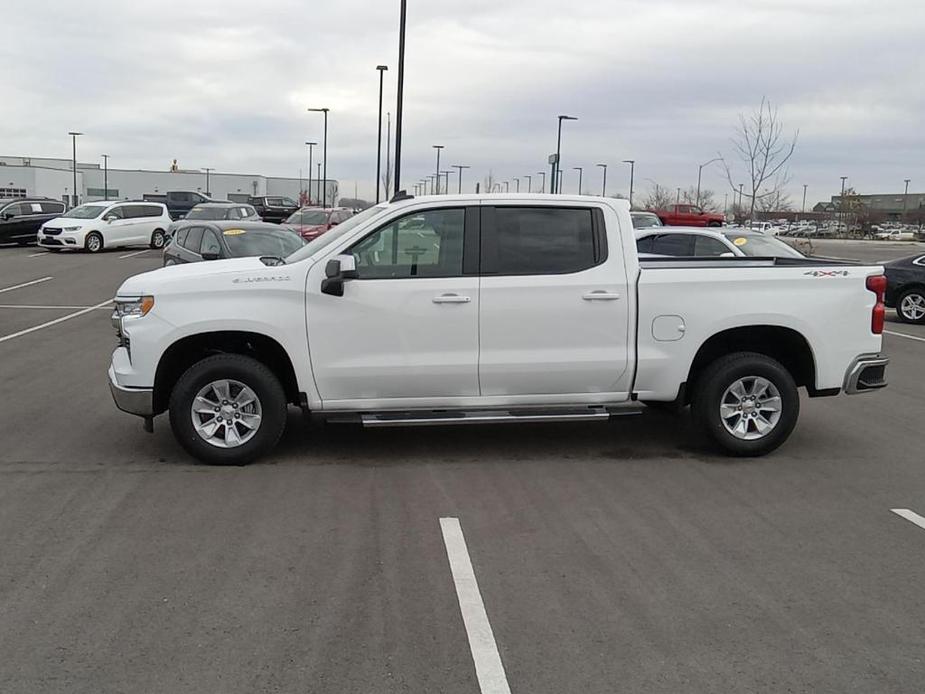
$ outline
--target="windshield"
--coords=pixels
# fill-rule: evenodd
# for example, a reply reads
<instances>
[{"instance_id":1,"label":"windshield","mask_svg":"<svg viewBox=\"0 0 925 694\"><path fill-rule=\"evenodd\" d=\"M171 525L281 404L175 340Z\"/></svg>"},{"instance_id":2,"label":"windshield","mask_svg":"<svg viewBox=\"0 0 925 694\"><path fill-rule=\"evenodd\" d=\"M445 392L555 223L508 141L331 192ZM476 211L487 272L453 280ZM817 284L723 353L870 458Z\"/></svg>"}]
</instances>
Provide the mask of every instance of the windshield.
<instances>
[{"instance_id":1,"label":"windshield","mask_svg":"<svg viewBox=\"0 0 925 694\"><path fill-rule=\"evenodd\" d=\"M241 257L269 255L284 258L301 248L305 243L298 234L290 231L272 229L268 230L254 229L228 229L223 232L223 235L232 257Z\"/></svg>"},{"instance_id":2,"label":"windshield","mask_svg":"<svg viewBox=\"0 0 925 694\"><path fill-rule=\"evenodd\" d=\"M310 257L328 245L335 242L356 227L383 212L388 208L384 205L370 207L361 213L354 216L313 240L287 258L286 263L297 262Z\"/></svg>"},{"instance_id":3,"label":"windshield","mask_svg":"<svg viewBox=\"0 0 925 694\"><path fill-rule=\"evenodd\" d=\"M87 219L93 219L98 217L106 210L108 206L102 205L96 205L86 204L74 208L61 216L66 218Z\"/></svg>"},{"instance_id":4,"label":"windshield","mask_svg":"<svg viewBox=\"0 0 925 694\"><path fill-rule=\"evenodd\" d=\"M805 257L802 253L776 238L754 234L747 234L725 233L726 238L730 241L743 253L747 256L768 257Z\"/></svg>"},{"instance_id":5,"label":"windshield","mask_svg":"<svg viewBox=\"0 0 925 694\"><path fill-rule=\"evenodd\" d=\"M661 222L656 215L638 215L634 214L632 217L633 228L638 229L654 227L658 227L662 226Z\"/></svg>"},{"instance_id":6,"label":"windshield","mask_svg":"<svg viewBox=\"0 0 925 694\"><path fill-rule=\"evenodd\" d=\"M287 219L287 223L303 225L319 225L327 223L328 216L328 212L323 210L311 209L304 209L293 214Z\"/></svg>"},{"instance_id":7,"label":"windshield","mask_svg":"<svg viewBox=\"0 0 925 694\"><path fill-rule=\"evenodd\" d=\"M216 220L221 220L225 219L228 208L222 207L202 207L196 206L186 215L185 219Z\"/></svg>"}]
</instances>

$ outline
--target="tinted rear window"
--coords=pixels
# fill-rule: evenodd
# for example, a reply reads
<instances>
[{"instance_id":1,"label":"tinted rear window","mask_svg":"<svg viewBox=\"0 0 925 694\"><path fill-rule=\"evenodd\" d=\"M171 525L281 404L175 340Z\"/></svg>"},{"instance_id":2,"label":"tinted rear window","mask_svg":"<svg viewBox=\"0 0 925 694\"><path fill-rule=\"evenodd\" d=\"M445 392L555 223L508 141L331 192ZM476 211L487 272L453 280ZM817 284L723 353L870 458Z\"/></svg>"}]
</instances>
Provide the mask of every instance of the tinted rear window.
<instances>
[{"instance_id":1,"label":"tinted rear window","mask_svg":"<svg viewBox=\"0 0 925 694\"><path fill-rule=\"evenodd\" d=\"M198 254L200 246L203 232L203 227L193 227L188 230L188 233L183 243L183 246L192 251Z\"/></svg>"},{"instance_id":2,"label":"tinted rear window","mask_svg":"<svg viewBox=\"0 0 925 694\"><path fill-rule=\"evenodd\" d=\"M493 274L521 275L526 274L559 274L577 272L595 266L602 258L602 238L595 239L592 209L568 209L543 207L529 208L499 207L494 209L495 247L494 258L487 258L486 265Z\"/></svg>"}]
</instances>

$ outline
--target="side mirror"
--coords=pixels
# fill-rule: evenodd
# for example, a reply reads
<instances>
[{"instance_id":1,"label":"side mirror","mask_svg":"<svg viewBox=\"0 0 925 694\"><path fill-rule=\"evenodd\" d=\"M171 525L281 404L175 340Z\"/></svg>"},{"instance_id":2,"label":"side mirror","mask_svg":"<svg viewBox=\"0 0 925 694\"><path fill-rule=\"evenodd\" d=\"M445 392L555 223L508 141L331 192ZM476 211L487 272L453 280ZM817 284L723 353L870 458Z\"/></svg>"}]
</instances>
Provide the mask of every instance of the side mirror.
<instances>
[{"instance_id":1,"label":"side mirror","mask_svg":"<svg viewBox=\"0 0 925 694\"><path fill-rule=\"evenodd\" d=\"M6 212L2 215L4 220L9 220L14 218L16 215L12 212Z\"/></svg>"},{"instance_id":2,"label":"side mirror","mask_svg":"<svg viewBox=\"0 0 925 694\"><path fill-rule=\"evenodd\" d=\"M118 218L117 217L117 216L113 214L106 214L103 219L108 223L110 223Z\"/></svg>"},{"instance_id":3,"label":"side mirror","mask_svg":"<svg viewBox=\"0 0 925 694\"><path fill-rule=\"evenodd\" d=\"M216 252L205 252L201 254L202 259L208 261L212 260L216 260L220 258L220 254Z\"/></svg>"},{"instance_id":4,"label":"side mirror","mask_svg":"<svg viewBox=\"0 0 925 694\"><path fill-rule=\"evenodd\" d=\"M340 255L328 261L325 267L325 274L326 278L322 281L321 289L322 293L328 294L334 296L343 296L344 288L344 281L351 279L356 279L358 275L356 268L356 262L354 256L350 255Z\"/></svg>"}]
</instances>

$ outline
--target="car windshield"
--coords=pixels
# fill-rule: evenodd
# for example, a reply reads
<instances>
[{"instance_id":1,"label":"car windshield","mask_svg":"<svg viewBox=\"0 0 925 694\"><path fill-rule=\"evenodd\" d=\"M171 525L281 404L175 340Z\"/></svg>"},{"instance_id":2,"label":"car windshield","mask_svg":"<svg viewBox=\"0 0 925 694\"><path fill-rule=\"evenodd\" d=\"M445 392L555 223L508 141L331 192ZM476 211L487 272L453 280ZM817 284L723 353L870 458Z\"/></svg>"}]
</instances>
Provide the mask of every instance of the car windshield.
<instances>
[{"instance_id":1,"label":"car windshield","mask_svg":"<svg viewBox=\"0 0 925 694\"><path fill-rule=\"evenodd\" d=\"M310 257L328 245L335 242L348 232L383 212L388 208L384 205L371 207L336 226L331 230L319 236L285 259L287 263L297 262Z\"/></svg>"},{"instance_id":2,"label":"car windshield","mask_svg":"<svg viewBox=\"0 0 925 694\"><path fill-rule=\"evenodd\" d=\"M229 249L231 257L267 256L274 256L284 258L301 248L306 243L299 235L291 231L272 229L227 229L222 233Z\"/></svg>"},{"instance_id":3,"label":"car windshield","mask_svg":"<svg viewBox=\"0 0 925 694\"><path fill-rule=\"evenodd\" d=\"M663 226L662 225L658 217L654 215L632 215L632 220L634 228L638 229Z\"/></svg>"},{"instance_id":4,"label":"car windshield","mask_svg":"<svg viewBox=\"0 0 925 694\"><path fill-rule=\"evenodd\" d=\"M327 211L315 209L303 209L293 214L287 219L287 223L303 225L319 225L327 223L328 215Z\"/></svg>"},{"instance_id":5,"label":"car windshield","mask_svg":"<svg viewBox=\"0 0 925 694\"><path fill-rule=\"evenodd\" d=\"M86 219L93 219L98 217L106 210L108 206L102 205L96 205L86 204L74 208L60 216L67 218Z\"/></svg>"},{"instance_id":6,"label":"car windshield","mask_svg":"<svg viewBox=\"0 0 925 694\"><path fill-rule=\"evenodd\" d=\"M745 256L770 257L805 257L804 255L787 244L775 238L758 234L726 233L725 235Z\"/></svg>"},{"instance_id":7,"label":"car windshield","mask_svg":"<svg viewBox=\"0 0 925 694\"><path fill-rule=\"evenodd\" d=\"M214 220L222 220L226 218L226 214L229 208L223 207L218 207L196 206L186 215L185 219Z\"/></svg>"}]
</instances>

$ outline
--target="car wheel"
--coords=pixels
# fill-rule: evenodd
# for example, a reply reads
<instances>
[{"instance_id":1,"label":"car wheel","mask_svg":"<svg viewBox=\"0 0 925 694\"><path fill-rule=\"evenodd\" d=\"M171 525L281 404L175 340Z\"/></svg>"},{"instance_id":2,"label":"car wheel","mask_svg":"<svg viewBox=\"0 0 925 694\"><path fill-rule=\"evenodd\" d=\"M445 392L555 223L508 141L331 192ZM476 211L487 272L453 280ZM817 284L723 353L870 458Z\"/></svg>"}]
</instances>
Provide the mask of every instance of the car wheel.
<instances>
[{"instance_id":1,"label":"car wheel","mask_svg":"<svg viewBox=\"0 0 925 694\"><path fill-rule=\"evenodd\" d=\"M915 288L904 291L899 297L896 304L896 310L898 318L903 322L921 324L925 323L925 290Z\"/></svg>"},{"instance_id":2,"label":"car wheel","mask_svg":"<svg viewBox=\"0 0 925 694\"><path fill-rule=\"evenodd\" d=\"M704 370L697 379L692 406L693 416L705 433L727 453L736 456L760 456L774 450L786 441L797 422L800 406L799 394L792 376L780 362L762 354L747 352L739 352L717 359Z\"/></svg>"},{"instance_id":3,"label":"car wheel","mask_svg":"<svg viewBox=\"0 0 925 694\"><path fill-rule=\"evenodd\" d=\"M710 227L720 227L722 226L720 222L709 222L707 226Z\"/></svg>"},{"instance_id":4,"label":"car wheel","mask_svg":"<svg viewBox=\"0 0 925 694\"><path fill-rule=\"evenodd\" d=\"M155 249L160 249L164 247L166 238L164 231L160 229L156 229L152 234L150 241L150 248Z\"/></svg>"},{"instance_id":5,"label":"car wheel","mask_svg":"<svg viewBox=\"0 0 925 694\"><path fill-rule=\"evenodd\" d=\"M103 249L103 240L101 235L97 232L90 232L86 237L84 246L86 251L93 253L97 253Z\"/></svg>"},{"instance_id":6,"label":"car wheel","mask_svg":"<svg viewBox=\"0 0 925 694\"><path fill-rule=\"evenodd\" d=\"M287 409L285 393L278 379L265 365L249 357L235 354L221 354L206 358L190 367L175 384L169 402L169 413L172 430L179 443L192 455L203 462L215 465L244 465L270 451L277 443L285 428Z\"/></svg>"}]
</instances>

